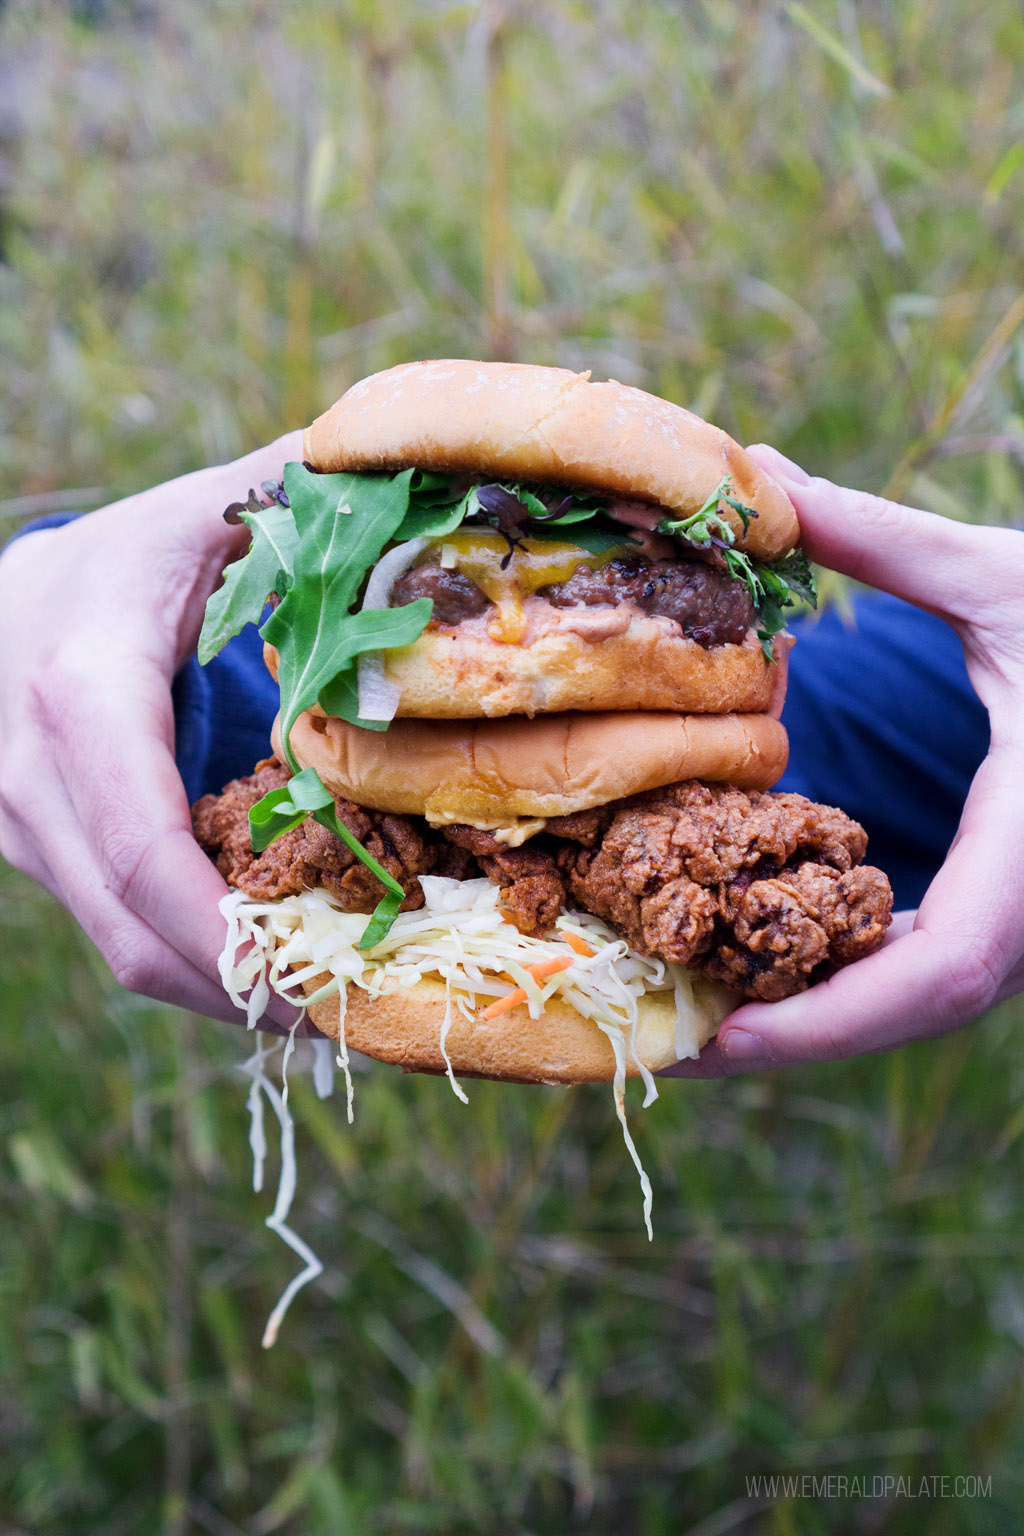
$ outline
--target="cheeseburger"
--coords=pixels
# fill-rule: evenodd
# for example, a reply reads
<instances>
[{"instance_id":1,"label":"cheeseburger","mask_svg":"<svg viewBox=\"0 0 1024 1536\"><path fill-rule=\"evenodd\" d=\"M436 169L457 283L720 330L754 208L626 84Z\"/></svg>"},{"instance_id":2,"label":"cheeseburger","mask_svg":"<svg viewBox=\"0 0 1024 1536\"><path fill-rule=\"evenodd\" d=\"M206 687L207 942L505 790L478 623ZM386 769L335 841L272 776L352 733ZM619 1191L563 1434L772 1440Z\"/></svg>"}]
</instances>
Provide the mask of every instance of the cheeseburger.
<instances>
[{"instance_id":1,"label":"cheeseburger","mask_svg":"<svg viewBox=\"0 0 1024 1536\"><path fill-rule=\"evenodd\" d=\"M209 603L199 654L205 661L248 621L256 619L282 696L270 759L194 809L195 834L234 889L224 904L230 930L221 971L232 995L257 1018L271 988L307 1000L313 1022L341 1044L412 1070L537 1082L583 1082L649 1074L699 1050L741 999L782 999L879 946L891 914L886 876L864 865L865 832L840 811L769 790L786 766L787 738L778 718L784 690L787 610L814 592L787 494L727 435L681 408L636 389L551 367L438 360L396 367L357 384L305 432L304 460L225 515L247 522L253 541Z\"/></svg>"}]
</instances>

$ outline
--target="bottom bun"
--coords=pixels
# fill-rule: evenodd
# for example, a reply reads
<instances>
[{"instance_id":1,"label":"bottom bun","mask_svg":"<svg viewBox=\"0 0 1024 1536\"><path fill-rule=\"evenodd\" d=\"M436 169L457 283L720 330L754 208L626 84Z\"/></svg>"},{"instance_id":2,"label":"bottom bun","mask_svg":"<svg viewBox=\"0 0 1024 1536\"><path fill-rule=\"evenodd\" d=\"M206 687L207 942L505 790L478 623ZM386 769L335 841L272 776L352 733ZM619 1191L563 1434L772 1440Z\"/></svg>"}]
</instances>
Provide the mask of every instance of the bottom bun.
<instances>
[{"instance_id":1,"label":"bottom bun","mask_svg":"<svg viewBox=\"0 0 1024 1536\"><path fill-rule=\"evenodd\" d=\"M446 1050L455 1075L532 1084L576 1084L613 1081L615 1074L615 1054L606 1034L562 999L552 999L539 1019L533 1019L524 1004L490 1020L466 1019L453 1000ZM350 985L346 992L345 1041L348 1048L411 1072L442 1074L448 1069L439 1043L446 1010L446 988L442 982L428 977L373 998L362 988ZM640 999L636 1053L647 1068L657 1072L679 1060L676 1038L677 1009L672 992L648 993ZM687 1036L701 1047L714 1036L720 1023L742 1000L725 987L694 974ZM309 1006L310 1019L323 1034L336 1041L340 1039L338 995ZM331 979L325 974L303 983L308 997ZM640 1075L627 1043L626 1076Z\"/></svg>"}]
</instances>

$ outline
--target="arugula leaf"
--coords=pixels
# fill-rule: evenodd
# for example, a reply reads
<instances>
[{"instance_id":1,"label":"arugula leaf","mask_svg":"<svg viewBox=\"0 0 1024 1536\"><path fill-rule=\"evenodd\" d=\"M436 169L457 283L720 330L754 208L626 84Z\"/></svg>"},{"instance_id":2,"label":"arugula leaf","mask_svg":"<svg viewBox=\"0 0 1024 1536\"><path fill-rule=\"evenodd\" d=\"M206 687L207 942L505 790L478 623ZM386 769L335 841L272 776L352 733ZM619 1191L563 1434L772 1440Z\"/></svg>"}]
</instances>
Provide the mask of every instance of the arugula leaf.
<instances>
[{"instance_id":1,"label":"arugula leaf","mask_svg":"<svg viewBox=\"0 0 1024 1536\"><path fill-rule=\"evenodd\" d=\"M376 561L407 513L412 469L387 477L344 474L314 475L294 463L285 468L285 486L299 535L293 555L293 579L286 596L261 627L261 636L278 650L282 716L281 735L290 768L299 771L288 740L291 727L302 712L320 699L320 694L365 651L412 643L428 622L432 608L426 599L402 608L350 613L367 571Z\"/></svg>"},{"instance_id":2,"label":"arugula leaf","mask_svg":"<svg viewBox=\"0 0 1024 1536\"><path fill-rule=\"evenodd\" d=\"M620 546L628 554L630 544L635 542L629 527L595 515L591 522L584 524L574 523L569 533L563 532L563 524L552 522L530 525L529 538L537 540L567 542L580 547L592 554L599 554Z\"/></svg>"},{"instance_id":3,"label":"arugula leaf","mask_svg":"<svg viewBox=\"0 0 1024 1536\"><path fill-rule=\"evenodd\" d=\"M251 531L252 539L249 552L226 568L222 587L208 600L198 647L198 660L205 666L248 622L258 623L270 594L276 592L283 597L289 583L293 553L298 536L291 508L275 503L258 511L240 510L239 515Z\"/></svg>"},{"instance_id":4,"label":"arugula leaf","mask_svg":"<svg viewBox=\"0 0 1024 1536\"><path fill-rule=\"evenodd\" d=\"M466 516L473 492L469 491L456 500L443 502L417 499L410 502L410 507L394 536L396 542L406 542L416 537L439 538L453 532L458 528Z\"/></svg>"},{"instance_id":5,"label":"arugula leaf","mask_svg":"<svg viewBox=\"0 0 1024 1536\"><path fill-rule=\"evenodd\" d=\"M400 893L391 891L379 902L372 915L369 923L356 947L360 950L367 950L372 948L386 937L399 912L405 894L399 886Z\"/></svg>"},{"instance_id":6,"label":"arugula leaf","mask_svg":"<svg viewBox=\"0 0 1024 1536\"><path fill-rule=\"evenodd\" d=\"M434 501L447 504L453 499L451 493L452 477L451 473L415 469L410 484L410 496L415 505L427 505Z\"/></svg>"},{"instance_id":7,"label":"arugula leaf","mask_svg":"<svg viewBox=\"0 0 1024 1536\"><path fill-rule=\"evenodd\" d=\"M279 837L301 825L308 813L305 809L297 809L291 797L290 783L270 791L251 807L248 816L251 846L254 852L261 853Z\"/></svg>"},{"instance_id":8,"label":"arugula leaf","mask_svg":"<svg viewBox=\"0 0 1024 1536\"><path fill-rule=\"evenodd\" d=\"M532 518L546 518L549 513L548 507L538 494L531 489L524 487L520 482L508 487L510 493L526 510L528 516Z\"/></svg>"},{"instance_id":9,"label":"arugula leaf","mask_svg":"<svg viewBox=\"0 0 1024 1536\"><path fill-rule=\"evenodd\" d=\"M269 508L253 497L231 511L251 528L252 540L248 554L227 568L223 585L208 604L198 653L204 665L248 622L259 621L271 591L282 599L259 633L278 649L284 755L294 777L253 806L249 815L251 846L259 853L310 815L340 838L382 883L387 893L375 909L361 947L378 942L389 929L405 896L402 886L369 854L337 816L334 800L314 769L300 770L288 738L297 716L323 696L328 711L367 726L358 716L357 658L362 652L408 645L419 636L431 616L432 604L427 598L395 609L351 613L365 577L408 513L414 485L423 513L438 521L450 520L450 478L408 470L394 476L317 475L296 462L285 466L283 488Z\"/></svg>"},{"instance_id":10,"label":"arugula leaf","mask_svg":"<svg viewBox=\"0 0 1024 1536\"><path fill-rule=\"evenodd\" d=\"M358 668L350 667L322 691L323 704L325 711L367 730L386 731L391 722L387 720L365 720L358 714L359 688Z\"/></svg>"},{"instance_id":11,"label":"arugula leaf","mask_svg":"<svg viewBox=\"0 0 1024 1536\"><path fill-rule=\"evenodd\" d=\"M432 599L422 598L397 608L367 610L350 616L349 622L321 644L311 666L304 670L302 696L310 701L298 707L298 714L316 699L329 715L362 723L351 711L351 688L354 682L354 663L362 652L393 649L409 645L421 634L432 614Z\"/></svg>"},{"instance_id":12,"label":"arugula leaf","mask_svg":"<svg viewBox=\"0 0 1024 1536\"><path fill-rule=\"evenodd\" d=\"M319 700L328 712L359 723L356 661L362 652L403 646L414 642L429 620L433 604L426 598L399 608L351 612L368 569L375 563L408 512L413 469L390 477L312 474L296 463L285 468L285 489L295 520L297 538L292 557L292 578L280 605L261 626L260 635L278 649L282 748L294 776L282 790L273 791L250 810L250 836L264 848L310 814L342 840L383 883L388 894L379 902L361 943L363 948L379 941L390 928L404 897L403 887L384 870L337 817L334 800L313 769L300 770L290 744L290 731L299 714Z\"/></svg>"},{"instance_id":13,"label":"arugula leaf","mask_svg":"<svg viewBox=\"0 0 1024 1536\"><path fill-rule=\"evenodd\" d=\"M556 517L544 517L543 526L549 528L560 528L577 524L583 521L600 516L604 508L596 508L585 503L576 502L576 504L562 512ZM535 532L534 528L531 533Z\"/></svg>"}]
</instances>

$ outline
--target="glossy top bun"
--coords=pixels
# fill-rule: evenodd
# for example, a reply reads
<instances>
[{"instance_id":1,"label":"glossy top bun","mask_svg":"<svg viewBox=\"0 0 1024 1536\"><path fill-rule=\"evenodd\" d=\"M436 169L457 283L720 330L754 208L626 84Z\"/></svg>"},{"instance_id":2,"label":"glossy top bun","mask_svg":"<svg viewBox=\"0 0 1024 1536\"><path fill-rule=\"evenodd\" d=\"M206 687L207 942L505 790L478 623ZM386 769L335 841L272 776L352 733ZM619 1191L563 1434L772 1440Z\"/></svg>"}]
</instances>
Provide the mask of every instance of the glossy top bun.
<instances>
[{"instance_id":1,"label":"glossy top bun","mask_svg":"<svg viewBox=\"0 0 1024 1536\"><path fill-rule=\"evenodd\" d=\"M404 364L360 381L305 431L304 455L320 471L394 471L408 467L561 485L659 504L685 517L698 509L727 473L732 477L732 495L758 512L746 533L734 512L726 511L737 535L737 546L770 561L796 546L800 534L795 512L787 494L727 434L681 407L619 382L591 383L590 374L525 364L440 360Z\"/></svg>"},{"instance_id":2,"label":"glossy top bun","mask_svg":"<svg viewBox=\"0 0 1024 1536\"><path fill-rule=\"evenodd\" d=\"M300 717L291 731L291 745L302 767L314 767L330 793L373 809L424 816L436 825L460 823L499 828L517 819L562 816L685 779L726 782L746 790L771 788L785 770L788 740L783 725L768 715L691 716L661 713L565 714L526 719L447 721L395 720L384 734L308 712ZM283 758L279 717L271 734L275 752Z\"/></svg>"}]
</instances>

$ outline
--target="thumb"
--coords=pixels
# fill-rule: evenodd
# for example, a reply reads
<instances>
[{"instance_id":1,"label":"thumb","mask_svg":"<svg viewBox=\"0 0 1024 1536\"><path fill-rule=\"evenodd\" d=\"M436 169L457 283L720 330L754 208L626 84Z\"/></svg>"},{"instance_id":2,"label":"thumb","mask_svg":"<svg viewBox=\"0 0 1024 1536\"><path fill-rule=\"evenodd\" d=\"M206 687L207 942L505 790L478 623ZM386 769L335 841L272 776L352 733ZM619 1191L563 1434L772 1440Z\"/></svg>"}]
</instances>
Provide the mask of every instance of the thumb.
<instances>
[{"instance_id":1,"label":"thumb","mask_svg":"<svg viewBox=\"0 0 1024 1536\"><path fill-rule=\"evenodd\" d=\"M964 621L977 614L979 585L986 589L1009 550L1005 541L1012 540L1015 553L1020 533L963 524L863 492L839 487L822 478L810 478L772 448L759 444L749 450L752 457L783 486L794 503L800 524L802 548L813 561L953 620Z\"/></svg>"}]
</instances>

